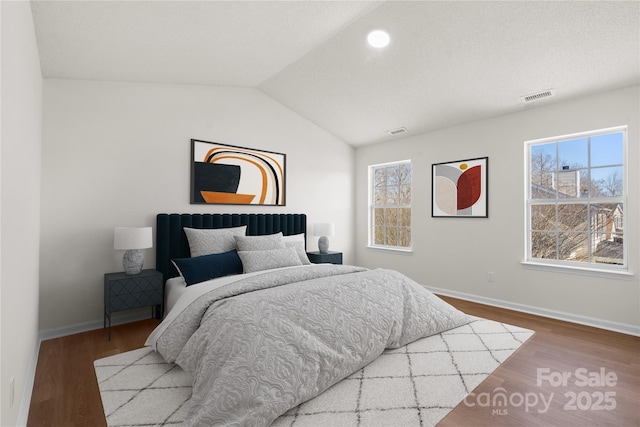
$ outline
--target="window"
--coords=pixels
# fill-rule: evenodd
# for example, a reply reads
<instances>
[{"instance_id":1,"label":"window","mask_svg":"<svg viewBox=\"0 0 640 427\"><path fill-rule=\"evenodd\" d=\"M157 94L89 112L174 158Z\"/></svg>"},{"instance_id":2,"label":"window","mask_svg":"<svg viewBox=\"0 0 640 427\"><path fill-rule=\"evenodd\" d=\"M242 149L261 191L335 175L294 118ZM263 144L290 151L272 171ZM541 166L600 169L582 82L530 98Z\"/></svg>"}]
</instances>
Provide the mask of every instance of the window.
<instances>
[{"instance_id":1,"label":"window","mask_svg":"<svg viewBox=\"0 0 640 427\"><path fill-rule=\"evenodd\" d=\"M526 142L527 160L527 189L526 212L527 217L526 260L530 262L588 268L620 270L627 267L624 224L624 215L626 194L625 167L627 128L619 127L561 137Z\"/></svg>"},{"instance_id":2,"label":"window","mask_svg":"<svg viewBox=\"0 0 640 427\"><path fill-rule=\"evenodd\" d=\"M392 249L411 250L411 160L370 166L369 175L370 199L369 208L369 246Z\"/></svg>"}]
</instances>

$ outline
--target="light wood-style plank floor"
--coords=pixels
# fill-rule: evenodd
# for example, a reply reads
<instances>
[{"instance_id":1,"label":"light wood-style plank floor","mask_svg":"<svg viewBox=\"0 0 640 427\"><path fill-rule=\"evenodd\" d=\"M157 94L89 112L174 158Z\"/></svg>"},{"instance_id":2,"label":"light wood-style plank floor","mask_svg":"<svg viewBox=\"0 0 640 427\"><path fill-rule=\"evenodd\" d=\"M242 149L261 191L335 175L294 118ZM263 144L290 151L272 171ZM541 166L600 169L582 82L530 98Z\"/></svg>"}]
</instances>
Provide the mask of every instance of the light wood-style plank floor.
<instances>
[{"instance_id":1,"label":"light wood-style plank floor","mask_svg":"<svg viewBox=\"0 0 640 427\"><path fill-rule=\"evenodd\" d=\"M640 426L640 338L455 299L443 297L449 303L470 314L535 330L536 334L489 377L441 422L439 426L556 426L560 427L583 426ZM108 342L106 330L98 330L45 341L41 344L27 427L56 426L102 427L106 425L93 366L93 360L142 347L147 336L157 324L158 320L150 319L112 328L112 340ZM502 392L508 403L502 406L500 401L492 402ZM568 374L565 387L562 383L561 377Z\"/></svg>"}]
</instances>

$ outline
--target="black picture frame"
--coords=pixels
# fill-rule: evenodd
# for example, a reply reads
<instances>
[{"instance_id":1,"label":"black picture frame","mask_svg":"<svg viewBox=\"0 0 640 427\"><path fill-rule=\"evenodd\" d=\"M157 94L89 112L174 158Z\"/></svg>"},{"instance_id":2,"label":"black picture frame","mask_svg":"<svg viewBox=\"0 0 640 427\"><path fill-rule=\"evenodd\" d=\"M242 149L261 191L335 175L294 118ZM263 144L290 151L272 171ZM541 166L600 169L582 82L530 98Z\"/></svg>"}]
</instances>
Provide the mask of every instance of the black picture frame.
<instances>
[{"instance_id":1,"label":"black picture frame","mask_svg":"<svg viewBox=\"0 0 640 427\"><path fill-rule=\"evenodd\" d=\"M432 209L431 216L435 218L488 218L489 209L488 198L488 173L489 157L484 157L473 158L432 164Z\"/></svg>"}]
</instances>

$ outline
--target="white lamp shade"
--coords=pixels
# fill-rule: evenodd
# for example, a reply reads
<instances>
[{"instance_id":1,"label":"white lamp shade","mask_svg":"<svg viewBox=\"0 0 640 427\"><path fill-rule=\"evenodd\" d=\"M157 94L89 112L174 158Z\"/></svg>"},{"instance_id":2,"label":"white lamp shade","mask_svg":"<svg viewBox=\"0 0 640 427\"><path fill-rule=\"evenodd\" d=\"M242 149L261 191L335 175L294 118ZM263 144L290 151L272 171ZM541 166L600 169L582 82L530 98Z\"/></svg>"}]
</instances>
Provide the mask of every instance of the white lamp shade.
<instances>
[{"instance_id":1,"label":"white lamp shade","mask_svg":"<svg viewBox=\"0 0 640 427\"><path fill-rule=\"evenodd\" d=\"M334 223L315 223L314 226L313 235L318 236L333 236L334 234Z\"/></svg>"},{"instance_id":2,"label":"white lamp shade","mask_svg":"<svg viewBox=\"0 0 640 427\"><path fill-rule=\"evenodd\" d=\"M152 247L152 227L116 227L114 231L114 249L120 250L143 249Z\"/></svg>"}]
</instances>

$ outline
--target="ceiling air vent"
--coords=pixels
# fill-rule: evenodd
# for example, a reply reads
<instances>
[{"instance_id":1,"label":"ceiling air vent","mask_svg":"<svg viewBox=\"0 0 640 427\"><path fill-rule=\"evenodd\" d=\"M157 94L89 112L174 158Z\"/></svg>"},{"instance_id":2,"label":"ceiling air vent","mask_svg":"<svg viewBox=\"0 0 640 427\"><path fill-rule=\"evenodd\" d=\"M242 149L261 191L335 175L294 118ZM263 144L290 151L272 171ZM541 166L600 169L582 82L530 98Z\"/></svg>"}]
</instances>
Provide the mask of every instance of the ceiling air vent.
<instances>
[{"instance_id":1,"label":"ceiling air vent","mask_svg":"<svg viewBox=\"0 0 640 427\"><path fill-rule=\"evenodd\" d=\"M395 136L395 135L402 134L407 132L407 129L403 127L388 131L388 134Z\"/></svg>"},{"instance_id":2,"label":"ceiling air vent","mask_svg":"<svg viewBox=\"0 0 640 427\"><path fill-rule=\"evenodd\" d=\"M520 97L522 103L527 103L554 96L556 92L552 89L548 89L540 92L527 95L523 96Z\"/></svg>"}]
</instances>

